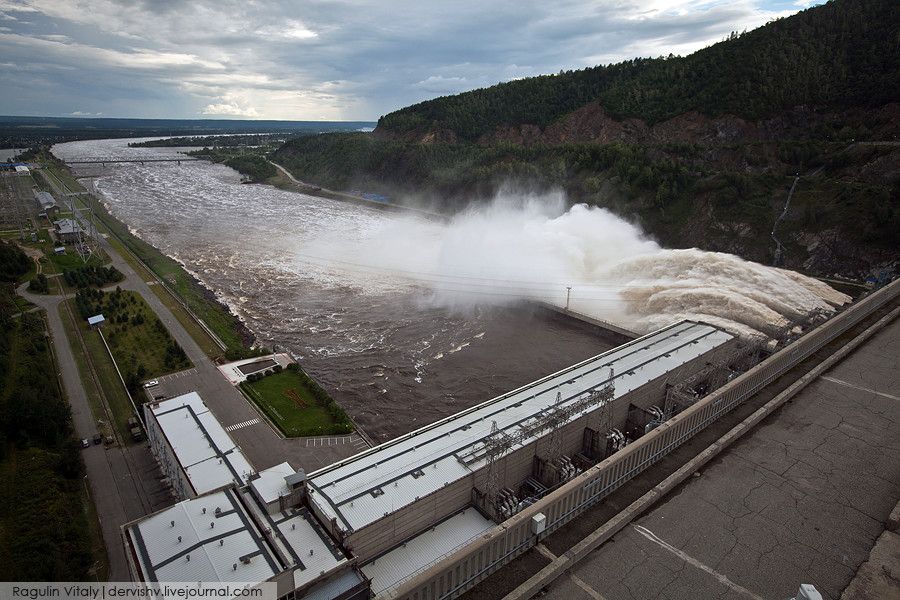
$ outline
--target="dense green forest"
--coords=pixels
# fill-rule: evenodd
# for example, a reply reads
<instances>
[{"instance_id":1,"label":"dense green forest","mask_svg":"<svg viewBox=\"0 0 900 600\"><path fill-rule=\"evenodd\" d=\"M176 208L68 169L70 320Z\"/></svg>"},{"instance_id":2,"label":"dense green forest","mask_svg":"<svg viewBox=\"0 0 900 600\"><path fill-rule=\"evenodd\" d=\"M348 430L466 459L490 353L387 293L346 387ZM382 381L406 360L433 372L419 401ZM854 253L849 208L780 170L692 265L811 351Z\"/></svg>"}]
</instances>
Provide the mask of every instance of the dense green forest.
<instances>
[{"instance_id":1,"label":"dense green forest","mask_svg":"<svg viewBox=\"0 0 900 600\"><path fill-rule=\"evenodd\" d=\"M545 146L450 144L418 144L378 139L366 134L336 134L294 141L276 153L275 159L299 178L337 189L364 189L385 193L399 200L438 199L446 211L462 209L475 199L488 199L508 186L531 191L566 190L570 201L605 207L639 224L665 246L702 248L736 253L761 262L772 261L769 233L776 215L780 212L797 165L813 175L800 182L783 230L789 239L788 264L824 273L835 268L834 263L808 263L809 251L803 247L805 234L834 230L844 242L872 248L871 257L877 256L879 248L895 252L900 243L900 181L862 181L855 172L860 165L896 164L898 149L891 146L849 146L841 142L787 142L746 144L710 149L701 145L677 144L650 146L634 144L565 144ZM863 275L865 264L842 264L848 274Z\"/></svg>"},{"instance_id":2,"label":"dense green forest","mask_svg":"<svg viewBox=\"0 0 900 600\"><path fill-rule=\"evenodd\" d=\"M527 124L544 127L585 104L598 101L613 118L637 117L653 124L693 110L711 116L731 114L753 120L771 116L784 109L802 106L841 109L858 106L878 106L900 98L900 4L893 0L833 0L827 4L769 24L750 32L732 35L729 39L685 57L639 58L617 64L524 79L416 104L381 117L377 131L388 134L415 131L450 131L460 140L475 140L501 126Z\"/></svg>"},{"instance_id":3,"label":"dense green forest","mask_svg":"<svg viewBox=\"0 0 900 600\"><path fill-rule=\"evenodd\" d=\"M637 224L664 246L726 251L770 265L776 258L770 233L785 204L794 177L800 178L784 219L778 225L785 248L778 264L816 274L864 278L897 262L900 245L900 148L895 141L900 120L900 27L897 2L836 0L728 39L684 58L637 59L614 65L521 80L417 104L382 117L374 134L346 133L304 137L288 141L271 157L301 180L329 188L378 192L400 203L426 203L429 208L451 212L491 199L500 190L565 190L570 202L604 207Z\"/></svg>"},{"instance_id":4,"label":"dense green forest","mask_svg":"<svg viewBox=\"0 0 900 600\"><path fill-rule=\"evenodd\" d=\"M174 137L148 140L140 142L129 143L128 147L228 147L259 146L276 142L282 142L293 135L282 133L275 134L246 134L203 136ZM318 133L310 131L308 134Z\"/></svg>"},{"instance_id":5,"label":"dense green forest","mask_svg":"<svg viewBox=\"0 0 900 600\"><path fill-rule=\"evenodd\" d=\"M84 265L73 269L65 269L63 273L64 278L67 284L73 287L80 288L91 286L101 287L124 280L124 275L117 269L113 266Z\"/></svg>"},{"instance_id":6,"label":"dense green forest","mask_svg":"<svg viewBox=\"0 0 900 600\"><path fill-rule=\"evenodd\" d=\"M261 149L246 153L242 150L227 148L202 148L204 149L190 152L188 154L195 157L202 158L218 163L222 163L244 175L248 180L255 183L262 182L276 175L276 168L266 159L265 150Z\"/></svg>"},{"instance_id":7,"label":"dense green forest","mask_svg":"<svg viewBox=\"0 0 900 600\"><path fill-rule=\"evenodd\" d=\"M0 242L0 318L0 482L0 577L5 581L64 581L85 579L93 562L91 551L91 530L85 510L86 495L83 485L83 466L71 422L70 410L59 385L43 319L40 313L24 313L12 317L12 287L28 270L28 259L16 246Z\"/></svg>"}]
</instances>

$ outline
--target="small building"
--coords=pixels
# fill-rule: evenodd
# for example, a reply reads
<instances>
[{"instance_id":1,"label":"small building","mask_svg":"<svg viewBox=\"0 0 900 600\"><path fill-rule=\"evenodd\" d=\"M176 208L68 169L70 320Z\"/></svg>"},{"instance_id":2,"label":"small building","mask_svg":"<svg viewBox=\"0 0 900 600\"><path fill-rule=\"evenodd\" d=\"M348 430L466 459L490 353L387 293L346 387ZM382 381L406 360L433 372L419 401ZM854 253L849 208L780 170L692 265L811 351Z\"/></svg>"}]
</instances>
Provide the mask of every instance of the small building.
<instances>
[{"instance_id":1,"label":"small building","mask_svg":"<svg viewBox=\"0 0 900 600\"><path fill-rule=\"evenodd\" d=\"M151 449L161 468L180 498L192 498L230 484L245 485L254 471L247 459L228 433L195 391L163 401L144 404L145 422Z\"/></svg>"},{"instance_id":2,"label":"small building","mask_svg":"<svg viewBox=\"0 0 900 600\"><path fill-rule=\"evenodd\" d=\"M105 317L101 314L100 314L89 317L87 320L90 328L93 329L99 329L105 322Z\"/></svg>"},{"instance_id":3,"label":"small building","mask_svg":"<svg viewBox=\"0 0 900 600\"><path fill-rule=\"evenodd\" d=\"M218 369L229 381L233 385L238 385L246 380L251 374L264 372L277 367L284 369L294 361L288 353L276 353L274 354L262 356L230 362L219 366Z\"/></svg>"},{"instance_id":4,"label":"small building","mask_svg":"<svg viewBox=\"0 0 900 600\"><path fill-rule=\"evenodd\" d=\"M50 206L43 210L39 214L39 215L47 218L51 222L55 220L61 210L58 206L54 205L55 206Z\"/></svg>"},{"instance_id":5,"label":"small building","mask_svg":"<svg viewBox=\"0 0 900 600\"><path fill-rule=\"evenodd\" d=\"M290 482L298 478L298 473L289 463L284 462L264 470L250 478L249 489L261 506L263 506L269 514L275 514L287 510L291 504L292 488ZM305 479L302 469L299 473L301 481Z\"/></svg>"},{"instance_id":6,"label":"small building","mask_svg":"<svg viewBox=\"0 0 900 600\"><path fill-rule=\"evenodd\" d=\"M42 211L46 211L52 207L56 207L56 202L52 195L48 192L44 191L37 191L34 195L39 204Z\"/></svg>"},{"instance_id":7,"label":"small building","mask_svg":"<svg viewBox=\"0 0 900 600\"><path fill-rule=\"evenodd\" d=\"M79 241L83 234L83 231L80 225L73 219L67 219L58 220L53 222L54 226L54 232L58 241L64 243L74 243Z\"/></svg>"},{"instance_id":8,"label":"small building","mask_svg":"<svg viewBox=\"0 0 900 600\"><path fill-rule=\"evenodd\" d=\"M17 165L16 164L15 169L16 174L21 175L27 175L31 172L30 171L28 167L24 165Z\"/></svg>"},{"instance_id":9,"label":"small building","mask_svg":"<svg viewBox=\"0 0 900 600\"><path fill-rule=\"evenodd\" d=\"M59 246L54 248L54 253L58 255L64 255L66 254L66 250L65 246Z\"/></svg>"}]
</instances>

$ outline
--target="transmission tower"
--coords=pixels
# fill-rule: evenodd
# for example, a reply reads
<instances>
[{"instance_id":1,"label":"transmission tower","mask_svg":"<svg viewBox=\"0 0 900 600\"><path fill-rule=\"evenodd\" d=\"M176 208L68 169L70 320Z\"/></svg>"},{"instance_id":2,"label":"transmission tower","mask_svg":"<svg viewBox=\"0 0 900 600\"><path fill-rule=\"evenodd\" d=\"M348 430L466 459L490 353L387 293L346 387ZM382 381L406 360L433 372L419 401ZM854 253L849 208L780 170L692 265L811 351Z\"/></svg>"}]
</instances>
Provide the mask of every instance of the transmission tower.
<instances>
[{"instance_id":1,"label":"transmission tower","mask_svg":"<svg viewBox=\"0 0 900 600\"><path fill-rule=\"evenodd\" d=\"M468 451L458 456L458 460L468 467L481 460L485 460L486 476L485 493L491 505L500 490L499 476L497 460L518 444L525 443L549 430L551 434L550 440L551 450L558 457L561 447L561 433L560 428L574 417L581 414L594 405L610 403L614 395L614 383L610 372L610 378L604 385L566 403L558 391L555 403L542 413L523 423L519 424L512 434L498 428L496 421L492 421L491 431Z\"/></svg>"},{"instance_id":2,"label":"transmission tower","mask_svg":"<svg viewBox=\"0 0 900 600\"><path fill-rule=\"evenodd\" d=\"M492 421L491 431L483 441L485 452L485 458L487 462L487 472L485 490L486 495L490 504L492 504L500 489L500 476L497 461L505 452L511 448L512 444L510 436L498 428L496 421Z\"/></svg>"}]
</instances>

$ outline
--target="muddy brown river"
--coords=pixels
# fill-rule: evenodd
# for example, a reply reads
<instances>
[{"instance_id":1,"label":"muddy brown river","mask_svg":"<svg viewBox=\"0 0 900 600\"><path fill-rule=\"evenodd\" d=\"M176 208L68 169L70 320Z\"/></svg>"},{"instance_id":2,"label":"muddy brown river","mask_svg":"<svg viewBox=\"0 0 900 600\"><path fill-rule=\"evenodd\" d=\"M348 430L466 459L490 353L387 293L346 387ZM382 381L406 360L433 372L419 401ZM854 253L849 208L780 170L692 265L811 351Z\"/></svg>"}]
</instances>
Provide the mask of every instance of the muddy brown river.
<instances>
[{"instance_id":1,"label":"muddy brown river","mask_svg":"<svg viewBox=\"0 0 900 600\"><path fill-rule=\"evenodd\" d=\"M383 441L483 401L610 348L614 343L591 329L544 316L519 303L476 302L449 308L431 301L431 291L407 277L322 256L323 239L337 246L357 244L373 228L384 228L386 220L402 218L395 213L276 189L265 185L241 185L239 174L226 167L199 161L180 163L126 163L83 170L82 174L99 175L96 185L109 209L135 233L186 266L245 322L261 343L288 349L374 439ZM178 156L169 148L127 148L128 140L96 140L56 145L53 152L63 160Z\"/></svg>"}]
</instances>

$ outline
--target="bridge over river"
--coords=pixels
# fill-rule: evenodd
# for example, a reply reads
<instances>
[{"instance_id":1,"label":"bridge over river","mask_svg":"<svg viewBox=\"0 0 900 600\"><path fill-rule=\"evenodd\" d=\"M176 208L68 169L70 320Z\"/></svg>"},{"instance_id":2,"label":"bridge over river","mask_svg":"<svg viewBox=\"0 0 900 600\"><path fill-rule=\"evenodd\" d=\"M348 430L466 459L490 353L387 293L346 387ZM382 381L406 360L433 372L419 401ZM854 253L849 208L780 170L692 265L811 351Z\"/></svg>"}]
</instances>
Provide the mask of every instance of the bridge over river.
<instances>
[{"instance_id":1,"label":"bridge over river","mask_svg":"<svg viewBox=\"0 0 900 600\"><path fill-rule=\"evenodd\" d=\"M102 165L116 163L136 163L141 164L150 163L175 162L179 164L182 162L194 162L200 159L189 157L182 158L162 158L140 159L89 159L72 161L70 160L65 163L69 165L84 165L97 164Z\"/></svg>"}]
</instances>

